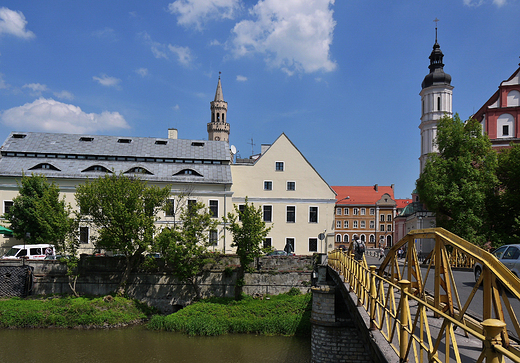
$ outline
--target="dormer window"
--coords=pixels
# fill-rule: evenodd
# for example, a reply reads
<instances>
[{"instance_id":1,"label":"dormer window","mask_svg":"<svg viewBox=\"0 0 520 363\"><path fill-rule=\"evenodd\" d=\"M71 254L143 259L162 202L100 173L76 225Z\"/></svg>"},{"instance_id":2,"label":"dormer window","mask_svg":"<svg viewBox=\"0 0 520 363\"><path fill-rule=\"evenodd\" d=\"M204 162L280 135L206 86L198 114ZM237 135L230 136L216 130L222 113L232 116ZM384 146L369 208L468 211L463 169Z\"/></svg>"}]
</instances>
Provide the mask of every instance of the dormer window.
<instances>
[{"instance_id":1,"label":"dormer window","mask_svg":"<svg viewBox=\"0 0 520 363\"><path fill-rule=\"evenodd\" d=\"M157 145L166 145L167 143L167 141L165 140L156 140L155 143Z\"/></svg>"},{"instance_id":2,"label":"dormer window","mask_svg":"<svg viewBox=\"0 0 520 363\"><path fill-rule=\"evenodd\" d=\"M40 163L33 167L28 170L44 169L49 170L59 171L61 170L52 165L48 163Z\"/></svg>"},{"instance_id":3,"label":"dormer window","mask_svg":"<svg viewBox=\"0 0 520 363\"><path fill-rule=\"evenodd\" d=\"M14 134L13 133L12 138L18 139L22 139L26 137L28 135L22 134Z\"/></svg>"},{"instance_id":4,"label":"dormer window","mask_svg":"<svg viewBox=\"0 0 520 363\"><path fill-rule=\"evenodd\" d=\"M202 175L196 171L192 169L184 169L174 174L174 176L187 175L197 176L201 177Z\"/></svg>"},{"instance_id":5,"label":"dormer window","mask_svg":"<svg viewBox=\"0 0 520 363\"><path fill-rule=\"evenodd\" d=\"M202 147L204 146L204 142L193 142L192 141L191 146L197 146Z\"/></svg>"},{"instance_id":6,"label":"dormer window","mask_svg":"<svg viewBox=\"0 0 520 363\"><path fill-rule=\"evenodd\" d=\"M146 169L142 167L134 167L126 172L126 173L130 173L143 174L154 175Z\"/></svg>"},{"instance_id":7,"label":"dormer window","mask_svg":"<svg viewBox=\"0 0 520 363\"><path fill-rule=\"evenodd\" d=\"M92 137L80 137L79 141L86 142L91 142L95 139Z\"/></svg>"},{"instance_id":8,"label":"dormer window","mask_svg":"<svg viewBox=\"0 0 520 363\"><path fill-rule=\"evenodd\" d=\"M83 170L82 172L97 172L110 173L112 172L105 167L100 165L94 165L88 168Z\"/></svg>"},{"instance_id":9,"label":"dormer window","mask_svg":"<svg viewBox=\"0 0 520 363\"><path fill-rule=\"evenodd\" d=\"M132 140L130 139L120 138L122 139L118 139L118 143L127 144L131 143Z\"/></svg>"}]
</instances>

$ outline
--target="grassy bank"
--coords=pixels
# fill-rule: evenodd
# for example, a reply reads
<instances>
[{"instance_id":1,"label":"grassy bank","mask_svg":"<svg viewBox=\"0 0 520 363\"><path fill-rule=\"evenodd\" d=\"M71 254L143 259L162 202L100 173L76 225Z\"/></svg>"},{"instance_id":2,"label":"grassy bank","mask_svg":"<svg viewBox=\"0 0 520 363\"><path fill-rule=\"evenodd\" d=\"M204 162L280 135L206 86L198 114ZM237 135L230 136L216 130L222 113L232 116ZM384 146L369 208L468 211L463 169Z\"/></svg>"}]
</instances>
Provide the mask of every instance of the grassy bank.
<instances>
[{"instance_id":1,"label":"grassy bank","mask_svg":"<svg viewBox=\"0 0 520 363\"><path fill-rule=\"evenodd\" d=\"M177 331L192 335L219 335L229 333L251 333L271 335L303 335L310 334L311 295L280 294L259 300L247 297L240 301L222 298L210 298L191 305L173 314L166 316L154 316L148 324L148 328L158 330Z\"/></svg>"},{"instance_id":2,"label":"grassy bank","mask_svg":"<svg viewBox=\"0 0 520 363\"><path fill-rule=\"evenodd\" d=\"M27 299L13 298L0 300L0 328L20 328L33 327L37 328L48 327L61 327L65 328L80 327L96 327L119 326L139 321L146 318L150 311L144 306L126 298L106 296L108 297L89 298L83 297L76 298L72 297L56 297L37 299Z\"/></svg>"}]
</instances>

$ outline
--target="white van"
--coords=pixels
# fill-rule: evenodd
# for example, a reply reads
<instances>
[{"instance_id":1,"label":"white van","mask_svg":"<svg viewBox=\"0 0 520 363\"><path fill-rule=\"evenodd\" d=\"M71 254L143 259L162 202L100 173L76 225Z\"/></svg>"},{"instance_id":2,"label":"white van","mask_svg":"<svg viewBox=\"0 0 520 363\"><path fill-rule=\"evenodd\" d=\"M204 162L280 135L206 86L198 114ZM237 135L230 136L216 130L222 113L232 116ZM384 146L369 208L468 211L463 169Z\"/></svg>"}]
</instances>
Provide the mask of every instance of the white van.
<instances>
[{"instance_id":1,"label":"white van","mask_svg":"<svg viewBox=\"0 0 520 363\"><path fill-rule=\"evenodd\" d=\"M10 250L1 258L4 259L15 259L26 258L30 260L44 260L48 255L55 256L55 249L53 245L47 244L35 244L33 245L16 245L12 246Z\"/></svg>"}]
</instances>

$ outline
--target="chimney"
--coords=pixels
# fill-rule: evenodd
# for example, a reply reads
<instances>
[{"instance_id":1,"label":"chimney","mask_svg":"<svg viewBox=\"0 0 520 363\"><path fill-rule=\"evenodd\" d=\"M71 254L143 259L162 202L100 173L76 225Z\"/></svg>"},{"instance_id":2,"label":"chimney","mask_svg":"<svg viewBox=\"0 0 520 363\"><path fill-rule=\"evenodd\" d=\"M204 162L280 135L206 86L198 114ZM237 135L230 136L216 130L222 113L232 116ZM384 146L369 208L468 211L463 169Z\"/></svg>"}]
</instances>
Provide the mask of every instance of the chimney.
<instances>
[{"instance_id":1,"label":"chimney","mask_svg":"<svg viewBox=\"0 0 520 363\"><path fill-rule=\"evenodd\" d=\"M375 184L374 187L374 189L377 193L378 191L378 184Z\"/></svg>"},{"instance_id":2,"label":"chimney","mask_svg":"<svg viewBox=\"0 0 520 363\"><path fill-rule=\"evenodd\" d=\"M391 184L391 189L394 190L394 184Z\"/></svg>"},{"instance_id":3,"label":"chimney","mask_svg":"<svg viewBox=\"0 0 520 363\"><path fill-rule=\"evenodd\" d=\"M168 139L177 139L178 137L178 130L174 128L169 128L168 131Z\"/></svg>"},{"instance_id":4,"label":"chimney","mask_svg":"<svg viewBox=\"0 0 520 363\"><path fill-rule=\"evenodd\" d=\"M272 144L261 144L261 155L263 155L271 145Z\"/></svg>"}]
</instances>

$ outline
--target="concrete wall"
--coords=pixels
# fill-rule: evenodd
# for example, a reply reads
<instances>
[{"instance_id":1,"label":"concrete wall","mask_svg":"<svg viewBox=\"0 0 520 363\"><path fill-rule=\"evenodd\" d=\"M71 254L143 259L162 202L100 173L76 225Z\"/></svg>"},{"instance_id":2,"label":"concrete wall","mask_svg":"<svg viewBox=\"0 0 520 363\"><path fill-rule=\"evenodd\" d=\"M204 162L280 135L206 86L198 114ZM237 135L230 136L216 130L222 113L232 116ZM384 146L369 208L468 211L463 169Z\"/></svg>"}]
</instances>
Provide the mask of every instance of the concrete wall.
<instances>
[{"instance_id":1,"label":"concrete wall","mask_svg":"<svg viewBox=\"0 0 520 363\"><path fill-rule=\"evenodd\" d=\"M286 292L294 287L298 288L303 292L307 292L311 284L314 260L312 256L289 256L285 257L262 257L255 262L256 272L246 274L245 279L244 293L251 295L256 294L277 294ZM177 280L160 259L156 270L137 269L132 272L127 285L127 292L128 296L147 303L158 308L165 313L169 313L191 302L195 296L192 286ZM76 284L76 291L82 295L105 295L115 291L119 283L124 264L124 259L112 257L85 257L80 262L79 271L80 275ZM215 263L208 265L203 275L198 279L203 297L216 296L233 297L236 278L235 270L239 263L237 256L221 256ZM28 295L68 294L72 292L66 272L66 266L58 261L31 261L25 263L33 269L33 281ZM21 266L23 261L0 261L0 266Z\"/></svg>"}]
</instances>

